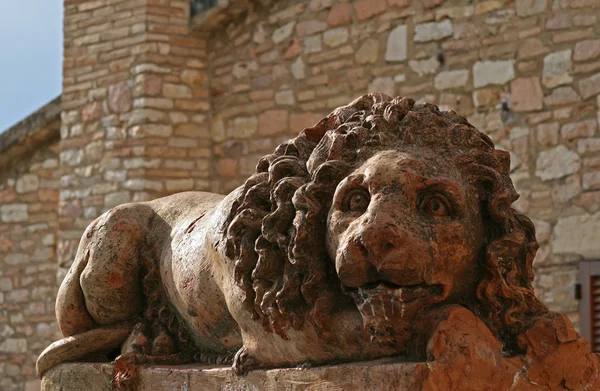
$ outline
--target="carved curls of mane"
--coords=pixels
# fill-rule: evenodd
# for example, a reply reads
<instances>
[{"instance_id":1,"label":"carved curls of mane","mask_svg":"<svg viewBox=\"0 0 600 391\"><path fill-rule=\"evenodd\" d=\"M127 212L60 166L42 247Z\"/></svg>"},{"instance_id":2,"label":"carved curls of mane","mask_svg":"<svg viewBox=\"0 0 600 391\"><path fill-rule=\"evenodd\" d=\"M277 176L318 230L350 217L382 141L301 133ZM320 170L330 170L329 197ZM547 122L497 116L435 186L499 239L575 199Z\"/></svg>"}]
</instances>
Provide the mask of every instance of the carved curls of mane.
<instances>
[{"instance_id":1,"label":"carved curls of mane","mask_svg":"<svg viewBox=\"0 0 600 391\"><path fill-rule=\"evenodd\" d=\"M411 98L399 97L394 99L382 94L367 94L344 107L339 107L313 127L304 129L298 136L281 144L273 153L260 159L255 173L247 180L233 204L227 220L227 255L234 263L234 278L245 294L244 305L265 327L285 338L288 328L300 329L305 320L310 320L324 337L328 336L330 315L342 294L339 280L325 250L326 220L335 188L342 179L378 151L403 148L428 148L447 156L478 191L488 237L485 255L481 261L481 278L472 301L464 304L480 316L510 351L514 349L516 338L547 310L535 297L531 284L533 279L532 262L538 246L535 237L534 226L528 218L510 207L518 197L509 175L509 154L495 149L492 141L453 111L440 111L435 105L428 103L416 104Z\"/></svg>"}]
</instances>

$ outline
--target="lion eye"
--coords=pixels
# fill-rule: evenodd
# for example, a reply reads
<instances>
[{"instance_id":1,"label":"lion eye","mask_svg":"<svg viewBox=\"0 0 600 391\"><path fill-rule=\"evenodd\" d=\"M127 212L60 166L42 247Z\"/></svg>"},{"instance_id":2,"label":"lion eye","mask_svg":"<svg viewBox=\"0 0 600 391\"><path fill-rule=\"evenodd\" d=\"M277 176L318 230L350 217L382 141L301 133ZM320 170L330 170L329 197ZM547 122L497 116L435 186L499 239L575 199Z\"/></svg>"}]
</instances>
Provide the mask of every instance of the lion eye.
<instances>
[{"instance_id":1,"label":"lion eye","mask_svg":"<svg viewBox=\"0 0 600 391\"><path fill-rule=\"evenodd\" d=\"M431 195L425 197L421 203L420 209L425 213L432 216L437 217L443 217L450 216L451 212L451 209L447 200L443 196L439 195Z\"/></svg>"},{"instance_id":2,"label":"lion eye","mask_svg":"<svg viewBox=\"0 0 600 391\"><path fill-rule=\"evenodd\" d=\"M367 208L370 202L370 196L363 188L358 190L354 190L349 193L345 199L344 206L347 211L358 212L364 212Z\"/></svg>"}]
</instances>

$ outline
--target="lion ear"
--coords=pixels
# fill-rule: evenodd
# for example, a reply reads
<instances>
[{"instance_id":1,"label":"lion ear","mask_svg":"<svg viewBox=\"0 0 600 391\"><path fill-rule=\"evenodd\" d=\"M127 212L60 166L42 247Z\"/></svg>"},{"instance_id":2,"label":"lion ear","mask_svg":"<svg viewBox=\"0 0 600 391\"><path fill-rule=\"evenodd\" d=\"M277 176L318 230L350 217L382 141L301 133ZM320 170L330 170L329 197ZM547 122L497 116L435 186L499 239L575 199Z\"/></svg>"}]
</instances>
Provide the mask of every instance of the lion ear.
<instances>
[{"instance_id":1,"label":"lion ear","mask_svg":"<svg viewBox=\"0 0 600 391\"><path fill-rule=\"evenodd\" d=\"M504 174L509 175L510 173L510 156L509 152L503 150L495 149L494 151L494 155L498 163L498 169Z\"/></svg>"}]
</instances>

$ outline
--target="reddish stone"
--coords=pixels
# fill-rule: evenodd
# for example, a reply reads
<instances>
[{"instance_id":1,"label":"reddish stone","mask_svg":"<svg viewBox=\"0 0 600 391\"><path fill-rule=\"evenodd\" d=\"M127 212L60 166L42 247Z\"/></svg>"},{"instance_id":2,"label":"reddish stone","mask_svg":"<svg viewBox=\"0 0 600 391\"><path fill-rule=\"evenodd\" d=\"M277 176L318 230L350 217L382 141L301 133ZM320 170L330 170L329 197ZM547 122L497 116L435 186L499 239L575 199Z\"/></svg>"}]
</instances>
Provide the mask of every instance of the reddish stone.
<instances>
[{"instance_id":1,"label":"reddish stone","mask_svg":"<svg viewBox=\"0 0 600 391\"><path fill-rule=\"evenodd\" d=\"M395 6L397 7L404 8L410 5L410 0L388 0L388 4L391 6Z\"/></svg>"},{"instance_id":2,"label":"reddish stone","mask_svg":"<svg viewBox=\"0 0 600 391\"><path fill-rule=\"evenodd\" d=\"M312 35L323 31L327 29L327 25L325 22L317 20L307 20L297 24L296 29L297 34L300 36Z\"/></svg>"},{"instance_id":3,"label":"reddish stone","mask_svg":"<svg viewBox=\"0 0 600 391\"><path fill-rule=\"evenodd\" d=\"M226 158L224 159L220 159L216 164L216 170L219 175L227 177L232 177L236 176L238 164L238 160Z\"/></svg>"},{"instance_id":4,"label":"reddish stone","mask_svg":"<svg viewBox=\"0 0 600 391\"><path fill-rule=\"evenodd\" d=\"M161 92L162 88L162 80L160 77L152 75L148 75L144 77L143 84L143 93L153 96L157 95Z\"/></svg>"},{"instance_id":5,"label":"reddish stone","mask_svg":"<svg viewBox=\"0 0 600 391\"><path fill-rule=\"evenodd\" d=\"M285 60L291 59L296 57L297 55L301 53L302 49L302 47L298 39L295 38L291 40L289 45L282 55L282 59Z\"/></svg>"},{"instance_id":6,"label":"reddish stone","mask_svg":"<svg viewBox=\"0 0 600 391\"><path fill-rule=\"evenodd\" d=\"M581 100L579 96L575 90L569 86L557 88L548 96L544 97L544 103L549 106L556 106L565 105L577 102Z\"/></svg>"},{"instance_id":7,"label":"reddish stone","mask_svg":"<svg viewBox=\"0 0 600 391\"><path fill-rule=\"evenodd\" d=\"M323 116L321 114L308 112L308 113L295 114L295 113L291 114L290 123L290 129L295 132L299 132L305 128L313 126L318 123Z\"/></svg>"},{"instance_id":8,"label":"reddish stone","mask_svg":"<svg viewBox=\"0 0 600 391\"><path fill-rule=\"evenodd\" d=\"M354 6L359 20L363 21L381 13L385 12L387 4L386 5L386 0L359 0Z\"/></svg>"},{"instance_id":9,"label":"reddish stone","mask_svg":"<svg viewBox=\"0 0 600 391\"><path fill-rule=\"evenodd\" d=\"M75 200L61 201L59 204L59 216L78 217L83 214L83 208L81 200L77 199Z\"/></svg>"},{"instance_id":10,"label":"reddish stone","mask_svg":"<svg viewBox=\"0 0 600 391\"><path fill-rule=\"evenodd\" d=\"M284 110L269 110L260 115L259 120L259 126L258 131L260 135L270 135L280 133L288 129L288 112Z\"/></svg>"},{"instance_id":11,"label":"reddish stone","mask_svg":"<svg viewBox=\"0 0 600 391\"><path fill-rule=\"evenodd\" d=\"M14 189L15 188L10 187L9 188L2 190L0 190L0 204L3 204L11 202L15 200L16 198L16 193Z\"/></svg>"},{"instance_id":12,"label":"reddish stone","mask_svg":"<svg viewBox=\"0 0 600 391\"><path fill-rule=\"evenodd\" d=\"M55 189L41 189L39 190L38 191L38 196L40 201L43 202L58 202L59 198L59 191Z\"/></svg>"},{"instance_id":13,"label":"reddish stone","mask_svg":"<svg viewBox=\"0 0 600 391\"><path fill-rule=\"evenodd\" d=\"M13 242L6 237L2 236L0 236L0 252L9 252L12 248L13 246Z\"/></svg>"},{"instance_id":14,"label":"reddish stone","mask_svg":"<svg viewBox=\"0 0 600 391\"><path fill-rule=\"evenodd\" d=\"M101 103L96 101L95 101L88 104L82 108L81 113L82 122L85 124L96 120L100 118L102 111Z\"/></svg>"},{"instance_id":15,"label":"reddish stone","mask_svg":"<svg viewBox=\"0 0 600 391\"><path fill-rule=\"evenodd\" d=\"M348 24L352 21L351 10L351 6L347 3L337 3L331 10L327 18L327 23L331 26L338 26Z\"/></svg>"},{"instance_id":16,"label":"reddish stone","mask_svg":"<svg viewBox=\"0 0 600 391\"><path fill-rule=\"evenodd\" d=\"M122 82L115 85L109 86L108 99L108 106L111 112L116 113L124 113L130 111L132 107L132 96L130 87L127 84L127 82Z\"/></svg>"},{"instance_id":17,"label":"reddish stone","mask_svg":"<svg viewBox=\"0 0 600 391\"><path fill-rule=\"evenodd\" d=\"M587 40L579 42L575 45L573 53L573 60L578 61L585 61L593 59L600 56L600 38L595 40Z\"/></svg>"},{"instance_id":18,"label":"reddish stone","mask_svg":"<svg viewBox=\"0 0 600 391\"><path fill-rule=\"evenodd\" d=\"M512 109L517 112L521 112L541 110L543 106L543 92L541 87L539 77L531 77L529 78L522 78L514 79L511 83Z\"/></svg>"}]
</instances>

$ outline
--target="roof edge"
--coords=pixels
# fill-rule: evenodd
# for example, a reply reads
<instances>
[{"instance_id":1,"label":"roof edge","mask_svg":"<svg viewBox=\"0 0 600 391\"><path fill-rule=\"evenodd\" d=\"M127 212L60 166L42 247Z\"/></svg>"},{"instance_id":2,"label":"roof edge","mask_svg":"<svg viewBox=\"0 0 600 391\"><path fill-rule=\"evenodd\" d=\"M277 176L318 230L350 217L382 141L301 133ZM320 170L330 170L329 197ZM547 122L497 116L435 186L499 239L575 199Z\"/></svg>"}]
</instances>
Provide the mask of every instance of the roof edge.
<instances>
[{"instance_id":1,"label":"roof edge","mask_svg":"<svg viewBox=\"0 0 600 391\"><path fill-rule=\"evenodd\" d=\"M61 97L60 95L51 101L0 134L0 170L10 162L26 153L30 152L51 141L60 139L61 109Z\"/></svg>"}]
</instances>

